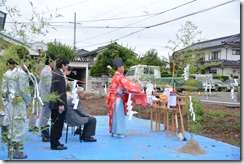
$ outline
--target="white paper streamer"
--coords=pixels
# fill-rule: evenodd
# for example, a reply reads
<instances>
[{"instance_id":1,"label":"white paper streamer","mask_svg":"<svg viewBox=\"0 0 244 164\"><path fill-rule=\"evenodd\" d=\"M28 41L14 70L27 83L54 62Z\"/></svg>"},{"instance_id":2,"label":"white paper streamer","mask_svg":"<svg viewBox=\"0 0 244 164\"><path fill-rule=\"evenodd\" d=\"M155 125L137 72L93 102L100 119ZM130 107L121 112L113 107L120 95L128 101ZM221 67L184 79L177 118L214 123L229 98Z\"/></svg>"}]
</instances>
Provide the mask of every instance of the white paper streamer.
<instances>
[{"instance_id":1,"label":"white paper streamer","mask_svg":"<svg viewBox=\"0 0 244 164\"><path fill-rule=\"evenodd\" d=\"M71 94L72 102L70 103L74 104L73 109L75 109L76 110L78 106L79 102L79 98L77 93L78 87L77 80L74 80L72 90L72 96Z\"/></svg>"},{"instance_id":2,"label":"white paper streamer","mask_svg":"<svg viewBox=\"0 0 244 164\"><path fill-rule=\"evenodd\" d=\"M73 82L73 86L72 90L76 88L77 86L77 80L74 80Z\"/></svg>"},{"instance_id":3,"label":"white paper streamer","mask_svg":"<svg viewBox=\"0 0 244 164\"><path fill-rule=\"evenodd\" d=\"M189 74L189 64L186 64L188 65L184 68L184 72L183 76L186 82L188 80Z\"/></svg>"},{"instance_id":4,"label":"white paper streamer","mask_svg":"<svg viewBox=\"0 0 244 164\"><path fill-rule=\"evenodd\" d=\"M106 95L107 93L107 86L105 82L105 84L104 91Z\"/></svg>"},{"instance_id":5,"label":"white paper streamer","mask_svg":"<svg viewBox=\"0 0 244 164\"><path fill-rule=\"evenodd\" d=\"M234 91L234 86L231 90L231 99L234 99L235 98Z\"/></svg>"},{"instance_id":6,"label":"white paper streamer","mask_svg":"<svg viewBox=\"0 0 244 164\"><path fill-rule=\"evenodd\" d=\"M194 122L195 120L195 115L193 107L192 98L193 97L189 96L190 102L190 107L189 112L190 110L190 115L193 119Z\"/></svg>"},{"instance_id":7,"label":"white paper streamer","mask_svg":"<svg viewBox=\"0 0 244 164\"><path fill-rule=\"evenodd\" d=\"M133 106L130 104L132 104L131 97L131 93L129 93L128 102L127 100L127 105L128 113L127 111L128 119L128 120L132 120L134 114L135 114L139 113L135 111L132 111Z\"/></svg>"},{"instance_id":8,"label":"white paper streamer","mask_svg":"<svg viewBox=\"0 0 244 164\"><path fill-rule=\"evenodd\" d=\"M78 98L73 100L75 100L75 101L73 109L75 109L76 110L78 106L79 100Z\"/></svg>"}]
</instances>

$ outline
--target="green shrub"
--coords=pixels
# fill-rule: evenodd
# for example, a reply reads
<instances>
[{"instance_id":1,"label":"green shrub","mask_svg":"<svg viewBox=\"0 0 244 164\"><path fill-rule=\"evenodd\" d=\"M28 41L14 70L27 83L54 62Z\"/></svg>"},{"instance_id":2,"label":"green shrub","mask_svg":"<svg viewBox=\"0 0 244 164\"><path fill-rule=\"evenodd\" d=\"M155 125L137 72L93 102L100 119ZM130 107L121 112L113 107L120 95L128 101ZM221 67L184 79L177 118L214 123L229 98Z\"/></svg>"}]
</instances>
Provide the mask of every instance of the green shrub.
<instances>
[{"instance_id":1,"label":"green shrub","mask_svg":"<svg viewBox=\"0 0 244 164\"><path fill-rule=\"evenodd\" d=\"M228 79L230 78L228 76L218 75L213 75L213 79L217 79L222 81L223 82L227 80Z\"/></svg>"}]
</instances>

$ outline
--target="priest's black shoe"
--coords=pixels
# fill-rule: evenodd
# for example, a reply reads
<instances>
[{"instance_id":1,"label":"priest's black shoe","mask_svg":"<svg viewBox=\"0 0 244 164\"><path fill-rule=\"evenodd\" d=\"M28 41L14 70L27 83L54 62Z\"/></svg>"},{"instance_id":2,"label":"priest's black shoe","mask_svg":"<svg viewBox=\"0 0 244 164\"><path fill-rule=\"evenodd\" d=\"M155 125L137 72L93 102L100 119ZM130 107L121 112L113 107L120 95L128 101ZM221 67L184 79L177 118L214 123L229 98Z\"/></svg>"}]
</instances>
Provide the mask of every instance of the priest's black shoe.
<instances>
[{"instance_id":1,"label":"priest's black shoe","mask_svg":"<svg viewBox=\"0 0 244 164\"><path fill-rule=\"evenodd\" d=\"M82 140L85 142L96 142L97 140L92 137L82 137Z\"/></svg>"}]
</instances>

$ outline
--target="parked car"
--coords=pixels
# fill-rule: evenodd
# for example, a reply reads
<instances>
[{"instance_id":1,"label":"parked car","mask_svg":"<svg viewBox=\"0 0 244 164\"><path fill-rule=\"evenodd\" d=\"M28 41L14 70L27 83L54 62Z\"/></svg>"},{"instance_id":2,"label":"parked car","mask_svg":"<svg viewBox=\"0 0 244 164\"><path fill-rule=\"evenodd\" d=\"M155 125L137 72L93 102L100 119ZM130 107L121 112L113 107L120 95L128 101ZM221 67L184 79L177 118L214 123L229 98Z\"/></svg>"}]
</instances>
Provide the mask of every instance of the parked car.
<instances>
[{"instance_id":1,"label":"parked car","mask_svg":"<svg viewBox=\"0 0 244 164\"><path fill-rule=\"evenodd\" d=\"M233 87L238 87L238 83L237 79L228 79L224 82L230 85L231 87L235 86Z\"/></svg>"},{"instance_id":2,"label":"parked car","mask_svg":"<svg viewBox=\"0 0 244 164\"><path fill-rule=\"evenodd\" d=\"M237 79L228 79L224 82L228 84L229 84L231 90L234 86L234 91L238 91L238 83Z\"/></svg>"},{"instance_id":3,"label":"parked car","mask_svg":"<svg viewBox=\"0 0 244 164\"><path fill-rule=\"evenodd\" d=\"M217 89L213 82L210 81L213 79L213 75L211 74L195 74L191 76L196 77L194 78L202 83L203 90L206 90L206 88L208 92L210 88L210 83L211 85L211 91L217 91Z\"/></svg>"},{"instance_id":4,"label":"parked car","mask_svg":"<svg viewBox=\"0 0 244 164\"><path fill-rule=\"evenodd\" d=\"M190 79L186 81L185 82L183 78L182 81L182 83L178 83L176 86L176 90L180 92L185 91L201 91L205 88L203 88L203 84L202 82L195 79Z\"/></svg>"},{"instance_id":5,"label":"parked car","mask_svg":"<svg viewBox=\"0 0 244 164\"><path fill-rule=\"evenodd\" d=\"M130 67L131 68L127 71L126 76L129 79L136 82L143 88L145 87L149 80L147 79L150 79L161 78L160 67L158 66L142 65L138 64L140 65L137 65Z\"/></svg>"},{"instance_id":6,"label":"parked car","mask_svg":"<svg viewBox=\"0 0 244 164\"><path fill-rule=\"evenodd\" d=\"M215 86L217 91L230 91L231 89L231 88L230 84L223 82L220 80L216 79L212 79L212 82Z\"/></svg>"},{"instance_id":7,"label":"parked car","mask_svg":"<svg viewBox=\"0 0 244 164\"><path fill-rule=\"evenodd\" d=\"M207 85L207 88L208 86L207 91L209 91L210 83L211 85L211 91L217 91L217 89L214 83L212 81L211 83L209 82L206 83L202 82L203 88L203 90L205 90Z\"/></svg>"}]
</instances>

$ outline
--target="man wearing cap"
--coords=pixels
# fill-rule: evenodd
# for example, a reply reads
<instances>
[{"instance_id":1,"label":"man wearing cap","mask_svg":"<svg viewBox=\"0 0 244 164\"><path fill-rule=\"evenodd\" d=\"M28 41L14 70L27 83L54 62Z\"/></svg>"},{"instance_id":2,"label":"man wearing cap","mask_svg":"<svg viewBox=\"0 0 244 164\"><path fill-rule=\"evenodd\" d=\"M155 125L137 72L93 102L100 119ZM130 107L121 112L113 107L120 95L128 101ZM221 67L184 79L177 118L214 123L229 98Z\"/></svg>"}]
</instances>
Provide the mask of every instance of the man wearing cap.
<instances>
[{"instance_id":1,"label":"man wearing cap","mask_svg":"<svg viewBox=\"0 0 244 164\"><path fill-rule=\"evenodd\" d=\"M94 142L98 141L96 139L91 136L93 136L95 135L96 125L96 118L85 112L85 111L82 106L82 102L81 100L84 96L84 88L80 87L78 87L77 92L79 100L79 101L78 105L76 109L74 109L74 104L72 103L73 99L72 97L68 98L67 105L68 103L68 107L66 115L66 122L72 126L77 126L84 125L82 136L82 140L85 142Z\"/></svg>"},{"instance_id":2,"label":"man wearing cap","mask_svg":"<svg viewBox=\"0 0 244 164\"><path fill-rule=\"evenodd\" d=\"M123 75L124 71L123 63L122 58L118 57L114 59L113 59L112 63L113 67L116 71L113 78L107 95L106 102L109 106L109 131L112 135L112 137L124 137L124 136L126 132L126 121L125 119L128 111L127 106L128 96L130 92L132 94L131 98L132 102L133 102L138 105L149 105L147 101L146 93L143 92L138 84L128 79Z\"/></svg>"}]
</instances>

